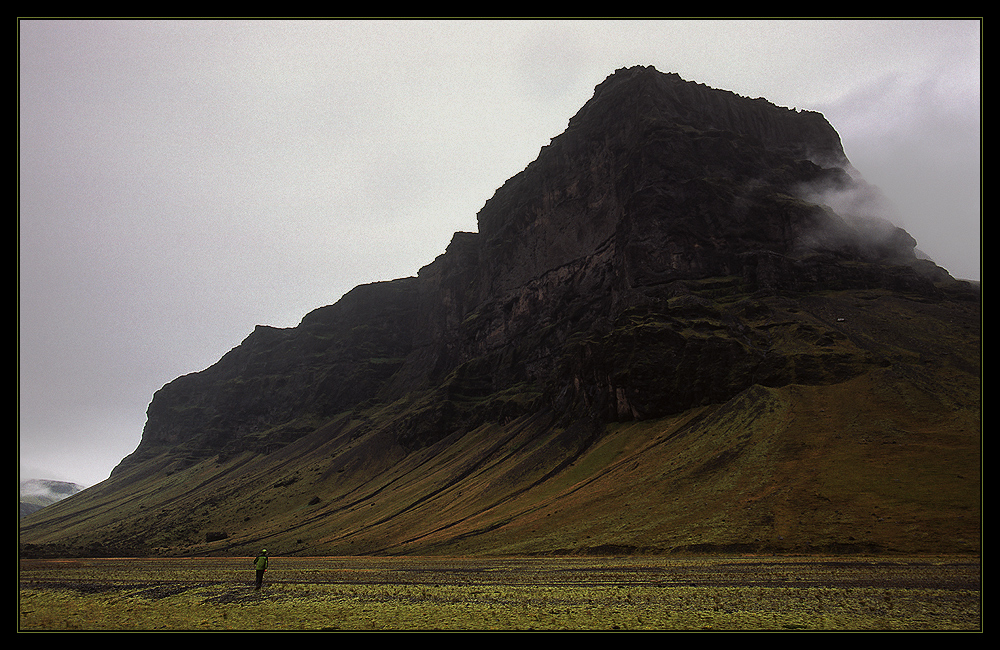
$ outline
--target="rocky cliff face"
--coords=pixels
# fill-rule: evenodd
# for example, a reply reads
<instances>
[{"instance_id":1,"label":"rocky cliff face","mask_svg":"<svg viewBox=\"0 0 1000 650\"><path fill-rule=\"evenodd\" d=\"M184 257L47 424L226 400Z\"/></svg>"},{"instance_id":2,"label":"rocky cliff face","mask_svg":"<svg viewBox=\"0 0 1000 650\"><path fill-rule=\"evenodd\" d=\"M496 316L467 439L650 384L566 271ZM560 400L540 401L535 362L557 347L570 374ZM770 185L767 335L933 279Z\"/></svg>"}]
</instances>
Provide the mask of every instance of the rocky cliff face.
<instances>
[{"instance_id":1,"label":"rocky cliff face","mask_svg":"<svg viewBox=\"0 0 1000 650\"><path fill-rule=\"evenodd\" d=\"M912 237L878 217L875 191L854 175L834 128L818 113L791 110L717 90L645 67L618 70L594 90L594 96L523 172L508 180L478 213L479 233L457 233L443 254L413 277L357 287L337 303L312 311L293 329L258 328L213 367L172 381L153 396L141 445L118 469L130 468L170 449L180 467L208 456L274 449L304 436L335 415L373 403L406 400L411 409L396 427L397 441L406 449L419 449L456 431L545 409L567 418L644 419L726 400L754 384L820 383L846 379L881 361L861 353L826 354L837 342L824 329L782 331L759 298L782 294L876 287L932 295L951 279L939 267L916 258Z\"/></svg>"}]
</instances>

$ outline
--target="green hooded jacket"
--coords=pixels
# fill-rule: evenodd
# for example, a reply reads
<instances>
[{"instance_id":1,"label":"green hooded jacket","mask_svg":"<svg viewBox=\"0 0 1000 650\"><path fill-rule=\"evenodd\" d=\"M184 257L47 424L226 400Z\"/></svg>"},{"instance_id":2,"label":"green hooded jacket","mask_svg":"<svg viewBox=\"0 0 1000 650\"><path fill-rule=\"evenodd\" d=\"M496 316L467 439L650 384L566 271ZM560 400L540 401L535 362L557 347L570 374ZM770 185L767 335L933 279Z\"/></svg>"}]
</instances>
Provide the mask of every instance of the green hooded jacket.
<instances>
[{"instance_id":1,"label":"green hooded jacket","mask_svg":"<svg viewBox=\"0 0 1000 650\"><path fill-rule=\"evenodd\" d=\"M254 566L256 570L266 570L268 567L268 560L267 551L265 550L258 555L254 561Z\"/></svg>"}]
</instances>

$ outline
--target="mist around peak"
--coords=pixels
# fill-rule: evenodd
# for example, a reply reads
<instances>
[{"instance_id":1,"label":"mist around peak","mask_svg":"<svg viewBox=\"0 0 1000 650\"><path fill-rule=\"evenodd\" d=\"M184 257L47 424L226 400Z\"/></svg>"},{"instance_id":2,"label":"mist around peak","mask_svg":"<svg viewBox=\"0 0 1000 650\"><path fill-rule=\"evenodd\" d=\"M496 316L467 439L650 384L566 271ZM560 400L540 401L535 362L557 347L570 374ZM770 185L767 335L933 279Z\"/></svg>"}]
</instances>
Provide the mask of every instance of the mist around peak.
<instances>
[{"instance_id":1,"label":"mist around peak","mask_svg":"<svg viewBox=\"0 0 1000 650\"><path fill-rule=\"evenodd\" d=\"M825 181L802 185L797 188L796 195L799 199L824 207L839 227L832 230L829 225L803 239L803 248L839 247L848 242L860 249L861 254L868 258L902 262L929 258L916 250L917 241L899 225L902 221L900 213L878 187L868 183L848 164L845 170L850 180Z\"/></svg>"},{"instance_id":2,"label":"mist around peak","mask_svg":"<svg viewBox=\"0 0 1000 650\"><path fill-rule=\"evenodd\" d=\"M26 479L19 482L19 517L24 517L44 507L62 500L85 489L85 487L75 483L44 479Z\"/></svg>"}]
</instances>

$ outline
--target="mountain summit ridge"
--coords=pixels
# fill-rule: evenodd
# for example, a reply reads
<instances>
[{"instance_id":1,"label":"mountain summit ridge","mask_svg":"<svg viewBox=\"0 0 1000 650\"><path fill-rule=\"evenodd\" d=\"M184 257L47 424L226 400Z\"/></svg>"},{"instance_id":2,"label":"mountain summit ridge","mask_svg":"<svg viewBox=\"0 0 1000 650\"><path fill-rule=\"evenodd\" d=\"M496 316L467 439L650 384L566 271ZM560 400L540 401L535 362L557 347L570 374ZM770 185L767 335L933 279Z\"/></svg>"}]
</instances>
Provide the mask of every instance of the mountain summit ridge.
<instances>
[{"instance_id":1,"label":"mountain summit ridge","mask_svg":"<svg viewBox=\"0 0 1000 650\"><path fill-rule=\"evenodd\" d=\"M567 387L552 384L558 356L541 341L523 346L543 321L556 331L559 346L577 329L609 328L622 311L659 304L685 291L679 283L711 277L739 277L743 292L802 286L873 286L883 283L933 290L924 270L916 271L915 241L904 231L884 222L879 240L871 241L854 225L854 218L877 222L868 215L842 215L806 197L816 193L871 194L871 189L851 176L838 136L822 115L779 108L765 100L751 100L640 66L615 71L533 162L501 186L478 213L479 233L457 233L443 255L410 278L356 287L337 303L306 314L294 333L261 326L214 367L170 383L154 396L139 456L169 428L168 445L199 438L197 455L213 454L248 437L271 449L310 429L285 426L280 436L259 433L309 414L326 418L372 398L391 400L439 385L464 364L478 365L475 390L489 394L528 384L549 403ZM613 414L648 417L669 411L626 407ZM629 389L602 382L585 390L614 393ZM561 312L570 305L585 309L571 324ZM170 390L185 397L164 410ZM455 424L446 417L427 426L444 429ZM194 380L199 397L181 388ZM701 401L695 397L669 408L682 408ZM841 165L825 168L805 156ZM326 369L302 361L315 357ZM253 367L264 358L271 369ZM730 396L745 380L723 393ZM246 356L238 366L228 360ZM748 129L748 136L728 128Z\"/></svg>"},{"instance_id":2,"label":"mountain summit ridge","mask_svg":"<svg viewBox=\"0 0 1000 650\"><path fill-rule=\"evenodd\" d=\"M797 475L812 466L784 436L801 436L799 410L852 387L874 411L898 412L897 398L871 397L883 382L910 396L946 422L957 449L965 450L978 414L978 290L917 255L914 238L884 218L882 198L852 168L835 130L820 113L787 109L639 66L615 71L527 167L504 183L477 213L479 232L456 232L445 251L411 277L357 286L335 303L308 312L294 328L258 327L216 364L167 383L152 397L140 446L117 466L108 482L46 510L83 530L83 515L68 510L90 499L106 510L124 498L151 502L102 532L55 533L39 518L22 527L22 534L35 541L66 539L157 553L202 547L189 531L205 526L227 527L229 542L211 541L234 553L269 534L288 543L298 535L297 553L453 552L467 542L480 553L514 549L549 552L598 546L655 549L730 545L751 526L762 547L779 548L774 530L786 532L784 516L755 513L752 525L696 477L712 475L749 444L772 448ZM698 534L666 503L652 503L618 534L594 521L614 490L591 494L592 513L575 505L571 478L595 487L623 467L600 454L612 444L650 473L639 478L670 492L688 484L705 518L729 512L741 525ZM535 489L568 490L553 516L567 532L593 528L593 545L552 533L533 535L522 517L551 507L530 499ZM288 503L287 515L236 517L248 507L238 487ZM750 489L760 502L777 468L762 455ZM164 505L169 501L217 513L210 524ZM902 548L911 542L878 537L859 544L865 548ZM830 544L854 548L853 536L835 527ZM666 484L657 479L680 457L686 466ZM832 457L843 452L839 435L822 438ZM518 534L493 543L488 532L510 526ZM352 513L363 504L379 515L358 522ZM837 486L840 497L863 509L865 501ZM944 495L966 490L969 482L939 487ZM317 512L293 526L290 512ZM645 448L658 465L631 454ZM594 463L590 477L577 475L585 462ZM163 518L151 520L154 502Z\"/></svg>"}]
</instances>

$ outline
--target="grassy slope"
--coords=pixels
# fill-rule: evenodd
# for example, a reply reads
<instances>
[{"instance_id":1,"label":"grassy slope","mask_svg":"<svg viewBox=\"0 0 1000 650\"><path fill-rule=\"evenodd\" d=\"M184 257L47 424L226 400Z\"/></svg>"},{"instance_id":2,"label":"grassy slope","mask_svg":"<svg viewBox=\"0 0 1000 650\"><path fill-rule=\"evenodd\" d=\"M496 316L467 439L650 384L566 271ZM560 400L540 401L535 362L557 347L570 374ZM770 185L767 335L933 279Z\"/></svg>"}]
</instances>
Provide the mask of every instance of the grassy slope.
<instances>
[{"instance_id":1,"label":"grassy slope","mask_svg":"<svg viewBox=\"0 0 1000 650\"><path fill-rule=\"evenodd\" d=\"M138 475L123 475L46 509L22 525L21 542L75 545L70 554L102 543L105 551L129 554L146 547L163 554L254 554L262 544L280 555L682 552L821 552L980 553L981 452L978 312L868 292L835 294L817 302L777 303L767 316L773 347L794 354L806 331L822 340L822 345L802 347L801 355L869 355L882 361L851 381L820 385L756 386L725 404L701 408L667 419L609 425L601 436L587 422L557 428L543 415L482 427L408 455L392 443L402 403L344 417L272 454L205 461L174 473L156 472L155 461L141 468L150 477L127 492L120 487ZM206 543L206 533L223 530L229 537Z\"/></svg>"}]
</instances>

